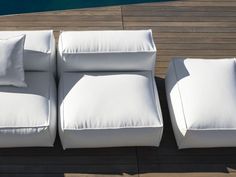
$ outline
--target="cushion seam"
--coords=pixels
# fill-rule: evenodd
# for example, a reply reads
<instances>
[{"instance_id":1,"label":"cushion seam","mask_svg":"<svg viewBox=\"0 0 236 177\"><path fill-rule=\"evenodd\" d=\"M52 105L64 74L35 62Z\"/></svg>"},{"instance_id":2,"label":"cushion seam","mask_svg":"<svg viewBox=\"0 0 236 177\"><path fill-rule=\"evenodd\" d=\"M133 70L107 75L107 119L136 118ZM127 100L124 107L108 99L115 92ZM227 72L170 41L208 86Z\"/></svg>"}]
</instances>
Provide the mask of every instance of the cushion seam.
<instances>
[{"instance_id":1,"label":"cushion seam","mask_svg":"<svg viewBox=\"0 0 236 177\"><path fill-rule=\"evenodd\" d=\"M63 51L63 46L62 48L62 53L65 54L71 55L82 54L108 54L112 53L113 54L128 53L153 53L157 51L153 50L139 51L138 50L130 51L99 51L101 52L92 51L80 52L82 51L71 52L67 52Z\"/></svg>"},{"instance_id":2,"label":"cushion seam","mask_svg":"<svg viewBox=\"0 0 236 177\"><path fill-rule=\"evenodd\" d=\"M69 128L65 128L62 130L69 131L78 131L83 130L81 131L86 130L113 130L128 129L137 129L150 128L154 128L154 129L158 128L162 128L162 126L139 126L135 127L136 126L132 127L109 127L105 128L107 127L103 128L81 128L75 129Z\"/></svg>"},{"instance_id":3,"label":"cushion seam","mask_svg":"<svg viewBox=\"0 0 236 177\"><path fill-rule=\"evenodd\" d=\"M184 109L183 102L181 94L179 85L178 81L177 70L176 72L175 60L173 60L174 76L175 74L176 82L177 86L179 95L180 97L181 104L183 116L185 124L186 130L188 130L188 128L185 115Z\"/></svg>"},{"instance_id":4,"label":"cushion seam","mask_svg":"<svg viewBox=\"0 0 236 177\"><path fill-rule=\"evenodd\" d=\"M161 117L163 116L160 114L160 110L158 110L158 108L157 103L158 105L157 101L157 97L156 93L154 89L155 89L154 86L154 77L152 77L152 73L148 73L149 78L151 83L152 89L152 94L154 98L154 101L153 99L155 108L157 111L158 119L161 125L162 126L163 126L163 122Z\"/></svg>"},{"instance_id":5,"label":"cushion seam","mask_svg":"<svg viewBox=\"0 0 236 177\"><path fill-rule=\"evenodd\" d=\"M59 63L60 69L59 68L60 72L60 73L64 72L65 68L64 63L62 60L64 60L63 54L64 56L63 49L63 33L61 33L60 37L61 36L60 40L61 42L61 43L59 51L58 49L60 58L58 59L60 59ZM64 95L64 91L63 89L63 93ZM64 80L63 83L64 85Z\"/></svg>"},{"instance_id":6,"label":"cushion seam","mask_svg":"<svg viewBox=\"0 0 236 177\"><path fill-rule=\"evenodd\" d=\"M48 126L46 127L48 127L48 131L50 139L52 140L53 139L51 135L50 128L49 129L51 118L50 120L51 116L51 91L52 87L51 89L52 83L51 85L50 78L51 78L50 75L51 77L50 72L48 72L49 74L49 84L48 95L49 93L48 97L49 101L48 99L48 123L47 121Z\"/></svg>"},{"instance_id":7,"label":"cushion seam","mask_svg":"<svg viewBox=\"0 0 236 177\"><path fill-rule=\"evenodd\" d=\"M21 126L23 127L18 126L14 127L0 127L0 131L2 129L25 129L38 128L45 128L50 126L48 125L40 125L38 126L33 126L25 127Z\"/></svg>"},{"instance_id":8,"label":"cushion seam","mask_svg":"<svg viewBox=\"0 0 236 177\"><path fill-rule=\"evenodd\" d=\"M50 52L48 64L49 65L48 68L49 73L51 70L50 66L51 62L50 59L51 61L51 54ZM50 49L52 44L51 36L50 34Z\"/></svg>"},{"instance_id":9,"label":"cushion seam","mask_svg":"<svg viewBox=\"0 0 236 177\"><path fill-rule=\"evenodd\" d=\"M63 117L62 122L62 129L65 130L65 128L64 123L65 125L64 118L64 114L65 116L64 109L64 101L65 97L64 88L64 74L62 77L62 85L63 97L64 97L62 101Z\"/></svg>"}]
</instances>

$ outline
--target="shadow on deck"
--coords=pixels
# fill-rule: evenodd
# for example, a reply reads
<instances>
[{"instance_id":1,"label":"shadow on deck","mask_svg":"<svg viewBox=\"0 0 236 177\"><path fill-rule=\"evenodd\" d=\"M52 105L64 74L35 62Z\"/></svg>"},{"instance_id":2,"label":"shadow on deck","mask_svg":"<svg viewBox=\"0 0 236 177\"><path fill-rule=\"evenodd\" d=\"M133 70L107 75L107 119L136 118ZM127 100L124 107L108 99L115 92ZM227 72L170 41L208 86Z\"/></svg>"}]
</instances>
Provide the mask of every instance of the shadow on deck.
<instances>
[{"instance_id":1,"label":"shadow on deck","mask_svg":"<svg viewBox=\"0 0 236 177\"><path fill-rule=\"evenodd\" d=\"M156 70L156 77L165 127L162 141L159 148L145 147L114 148L94 149L77 149L63 150L57 137L54 148L30 148L0 149L0 176L53 177L58 177L62 176L73 177L81 176L85 177L96 176L127 176L131 175L138 176L166 176L170 177L187 176L210 176L214 177L221 176L236 176L236 148L192 149L178 150L176 144L170 121L168 108L165 97L164 78L170 60L174 57L196 57L213 58L236 57L236 1L232 0L227 0L223 1L217 0L179 0L166 2L158 2L149 4L117 6L112 7L54 12L27 14L0 17L0 30L27 30L54 29L56 38L61 30L102 30L135 29L152 29L158 52Z\"/></svg>"}]
</instances>

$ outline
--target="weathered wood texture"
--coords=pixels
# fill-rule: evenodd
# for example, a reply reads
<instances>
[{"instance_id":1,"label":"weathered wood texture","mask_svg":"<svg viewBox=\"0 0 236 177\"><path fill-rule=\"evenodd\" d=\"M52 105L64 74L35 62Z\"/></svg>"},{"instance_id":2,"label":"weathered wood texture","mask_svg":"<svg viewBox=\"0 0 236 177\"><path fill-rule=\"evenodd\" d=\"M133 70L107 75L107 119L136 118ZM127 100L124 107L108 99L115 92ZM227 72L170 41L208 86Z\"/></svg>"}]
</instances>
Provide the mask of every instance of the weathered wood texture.
<instances>
[{"instance_id":1,"label":"weathered wood texture","mask_svg":"<svg viewBox=\"0 0 236 177\"><path fill-rule=\"evenodd\" d=\"M204 177L208 176L213 177L236 176L236 148L196 149L178 150L175 141L170 122L164 87L164 77L170 60L174 57L202 57L211 58L232 57L236 57L236 0L185 0L177 1L172 1L147 4L110 7L80 10L74 10L59 12L53 12L8 16L0 17L0 30L24 30L53 29L57 38L61 30L67 30L130 29L143 29L152 28L158 52L156 71L156 76L163 114L165 127L162 141L160 148L142 147L120 148L88 149L76 149L63 151L58 137L54 148L30 148L0 149L0 176L21 177L58 177L62 176L69 177L112 176L138 176L149 177L153 176L182 177L180 176Z\"/></svg>"},{"instance_id":2,"label":"weathered wood texture","mask_svg":"<svg viewBox=\"0 0 236 177\"><path fill-rule=\"evenodd\" d=\"M236 57L236 17L236 1L232 0L227 0L223 1L217 0L188 0L184 1L174 1L146 4L142 5L124 6L122 9L123 20L125 29L137 29L150 28L154 31L154 36L158 51L157 69L155 73L159 76L164 77L167 69L168 63L173 57L198 57L211 58L232 57Z\"/></svg>"}]
</instances>

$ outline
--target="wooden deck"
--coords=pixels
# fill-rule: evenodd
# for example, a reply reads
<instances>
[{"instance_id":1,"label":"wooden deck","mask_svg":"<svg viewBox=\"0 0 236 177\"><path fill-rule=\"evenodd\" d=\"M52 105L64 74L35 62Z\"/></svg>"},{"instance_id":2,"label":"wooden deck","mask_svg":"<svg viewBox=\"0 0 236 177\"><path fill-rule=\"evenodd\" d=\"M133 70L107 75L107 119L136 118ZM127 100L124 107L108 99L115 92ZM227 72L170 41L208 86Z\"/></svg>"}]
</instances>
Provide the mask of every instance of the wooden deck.
<instances>
[{"instance_id":1,"label":"wooden deck","mask_svg":"<svg viewBox=\"0 0 236 177\"><path fill-rule=\"evenodd\" d=\"M77 177L112 176L137 176L146 177L157 176L180 177L190 176L194 177L205 176L215 177L232 176L236 176L236 148L196 149L178 150L175 141L170 122L167 104L165 98L164 79L168 64L172 57L202 57L211 58L232 57L236 57L236 0L183 0L137 5L121 6L80 10L73 10L67 11L20 15L0 17L0 30L21 30L54 29L57 38L60 30L66 30L131 29L145 29L150 28L154 31L154 36L158 51L156 71L156 78L158 85L165 126L163 137L160 148L142 147L120 148L92 149L76 149L63 151L58 137L54 148L32 148L0 149L0 176L39 177L43 176L48 177Z\"/></svg>"}]
</instances>

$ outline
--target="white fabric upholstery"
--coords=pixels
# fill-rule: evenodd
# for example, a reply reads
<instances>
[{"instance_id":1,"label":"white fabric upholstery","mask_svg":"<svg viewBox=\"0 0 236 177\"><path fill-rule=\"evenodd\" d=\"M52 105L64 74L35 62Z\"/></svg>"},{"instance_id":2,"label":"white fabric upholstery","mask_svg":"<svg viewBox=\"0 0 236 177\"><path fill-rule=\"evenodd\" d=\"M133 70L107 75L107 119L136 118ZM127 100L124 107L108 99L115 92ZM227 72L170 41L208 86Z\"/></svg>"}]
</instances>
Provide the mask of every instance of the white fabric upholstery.
<instances>
[{"instance_id":1,"label":"white fabric upholstery","mask_svg":"<svg viewBox=\"0 0 236 177\"><path fill-rule=\"evenodd\" d=\"M139 30L135 31L78 31L62 32L59 38L58 55L58 68L59 72L68 71L122 71L153 70L155 65L156 55L156 49L152 38L152 34L151 30Z\"/></svg>"},{"instance_id":2,"label":"white fabric upholstery","mask_svg":"<svg viewBox=\"0 0 236 177\"><path fill-rule=\"evenodd\" d=\"M161 140L163 125L161 111L156 87L153 74L155 66L156 54L156 49L152 38L152 34L151 30L141 30L139 31L95 31L73 32L62 32L59 38L58 57L58 71L60 72L59 99L59 131L62 144L64 148L82 148L89 147L93 148L100 147L133 146L158 146Z\"/></svg>"},{"instance_id":3,"label":"white fabric upholstery","mask_svg":"<svg viewBox=\"0 0 236 177\"><path fill-rule=\"evenodd\" d=\"M24 81L24 74L23 59L24 47L25 35L19 35L21 36L17 36L6 39L0 39L0 86L3 85L11 85L19 87L24 87L27 85Z\"/></svg>"},{"instance_id":4,"label":"white fabric upholstery","mask_svg":"<svg viewBox=\"0 0 236 177\"><path fill-rule=\"evenodd\" d=\"M18 36L24 34L26 35L24 50L24 69L28 71L52 71L54 72L56 67L55 56L55 41L52 30L46 30L44 31L0 31L0 39L6 39L11 37Z\"/></svg>"},{"instance_id":5,"label":"white fabric upholstery","mask_svg":"<svg viewBox=\"0 0 236 177\"><path fill-rule=\"evenodd\" d=\"M126 73L64 73L60 81L59 92L59 107L60 111L59 130L62 143L64 148L106 147L123 146L158 146L160 142L162 133L163 125L159 102L158 95L156 91L155 82L151 72L144 72Z\"/></svg>"},{"instance_id":6,"label":"white fabric upholstery","mask_svg":"<svg viewBox=\"0 0 236 177\"><path fill-rule=\"evenodd\" d=\"M236 71L236 66L235 59L218 59L214 60L192 59L184 59L186 60L176 59L171 62L166 80L166 90L168 103L173 127L177 143L180 148L216 147L227 147L236 146Z\"/></svg>"},{"instance_id":7,"label":"white fabric upholstery","mask_svg":"<svg viewBox=\"0 0 236 177\"><path fill-rule=\"evenodd\" d=\"M0 147L16 147L39 146L53 146L54 141L56 132L56 91L55 82L53 77L51 73L43 72L26 72L25 77L26 82L28 86L24 88L5 86L0 86L0 105L1 109L0 114Z\"/></svg>"}]
</instances>

